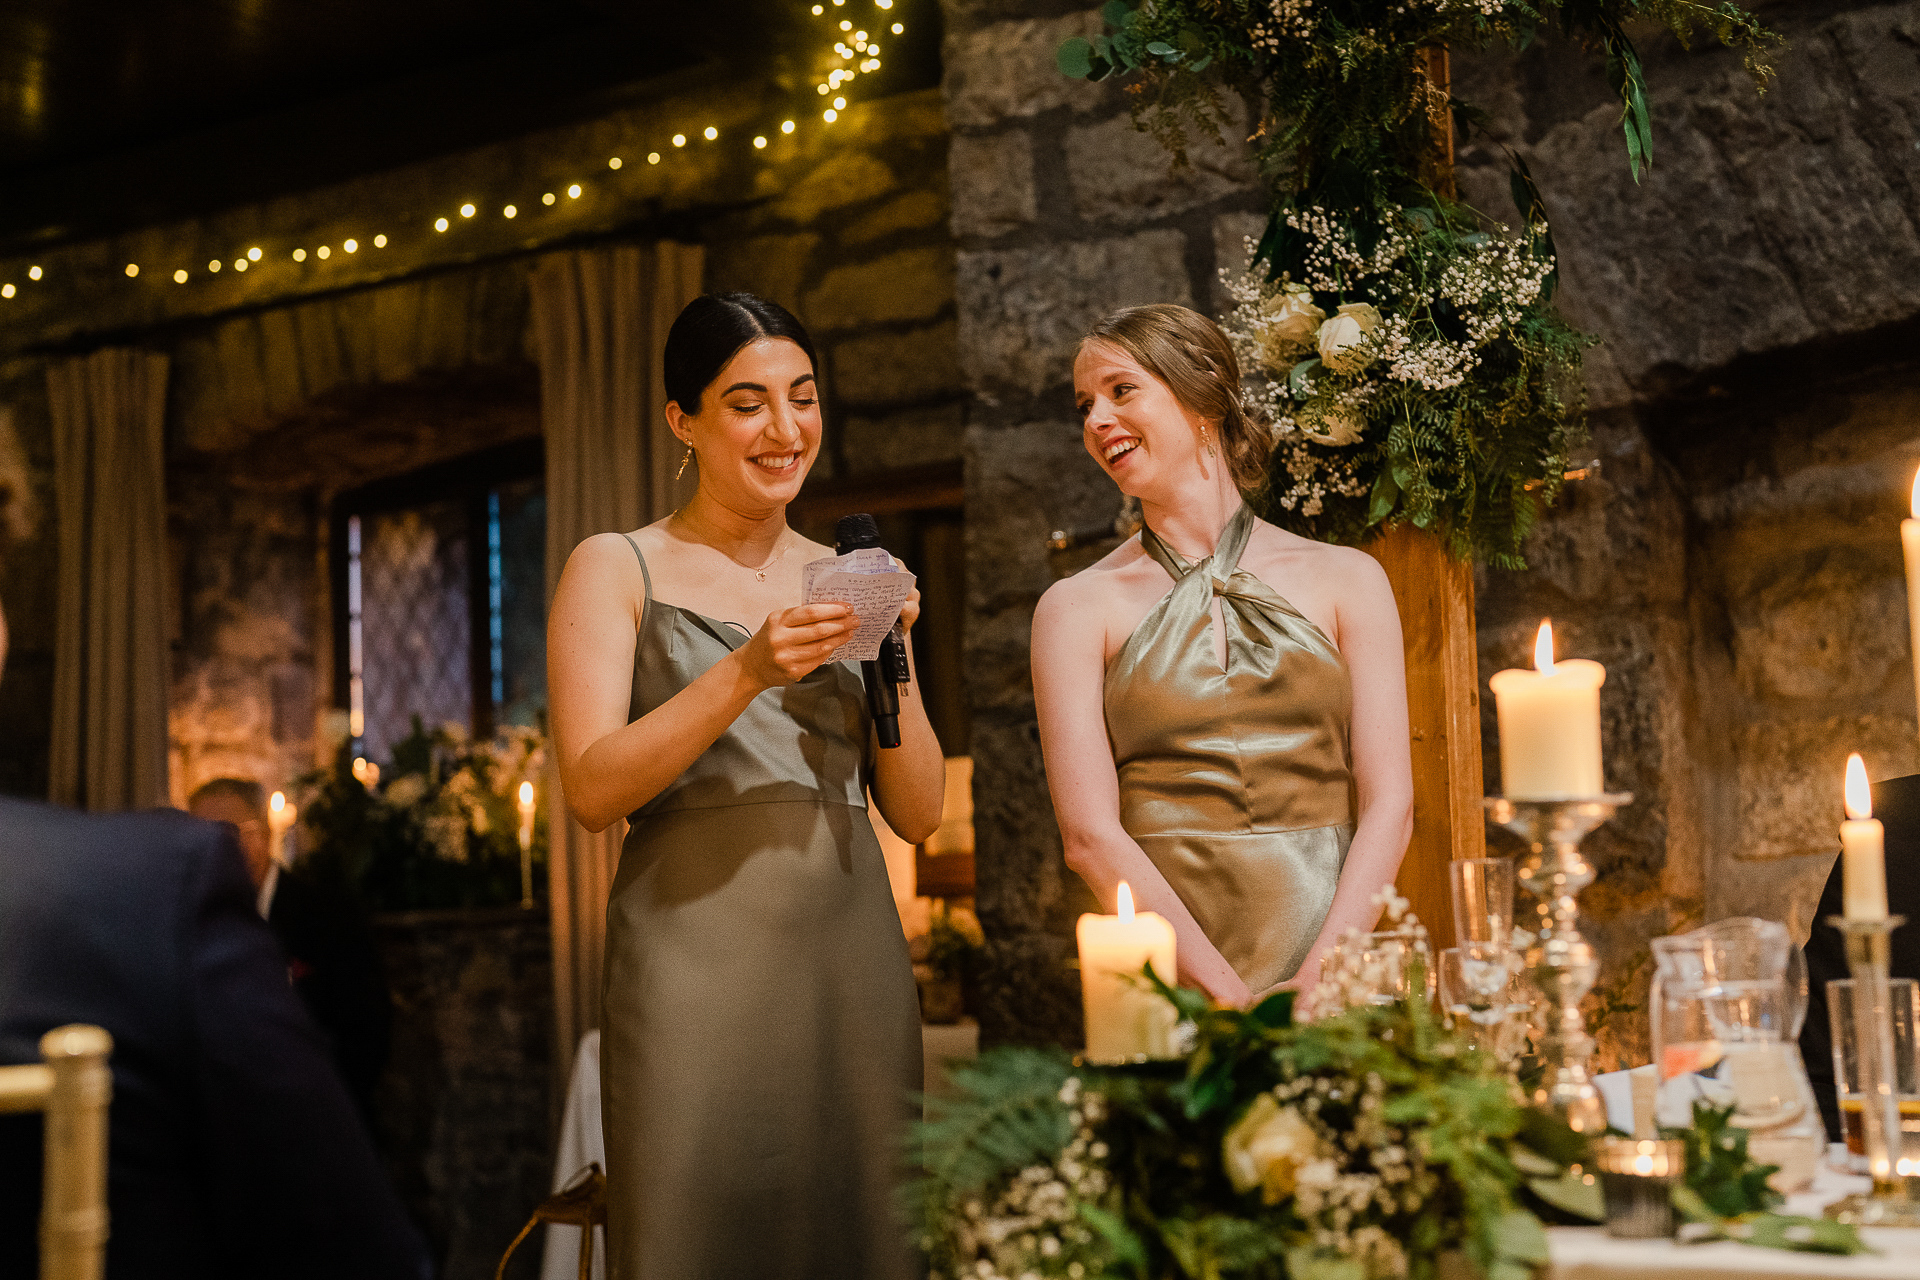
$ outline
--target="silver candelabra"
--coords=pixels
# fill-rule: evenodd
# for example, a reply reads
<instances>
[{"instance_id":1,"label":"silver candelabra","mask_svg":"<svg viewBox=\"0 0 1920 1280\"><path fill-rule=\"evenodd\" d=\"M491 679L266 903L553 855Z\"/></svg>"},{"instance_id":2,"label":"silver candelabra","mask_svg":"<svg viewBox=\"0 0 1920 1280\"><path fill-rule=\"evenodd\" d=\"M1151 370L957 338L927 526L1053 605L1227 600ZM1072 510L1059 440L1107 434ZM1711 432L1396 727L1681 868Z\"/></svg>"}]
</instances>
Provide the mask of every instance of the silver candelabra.
<instances>
[{"instance_id":1,"label":"silver candelabra","mask_svg":"<svg viewBox=\"0 0 1920 1280\"><path fill-rule=\"evenodd\" d=\"M1540 916L1525 958L1529 977L1547 999L1539 1052L1547 1070L1533 1100L1559 1113L1576 1132L1599 1134L1608 1126L1605 1108L1588 1070L1595 1043L1587 1033L1580 1003L1599 977L1597 955L1578 929L1578 894L1594 880L1595 872L1580 850L1582 838L1632 800L1631 794L1610 794L1583 798L1544 800L1490 797L1484 802L1491 820L1527 841L1531 852L1518 869L1517 879L1538 899Z\"/></svg>"}]
</instances>

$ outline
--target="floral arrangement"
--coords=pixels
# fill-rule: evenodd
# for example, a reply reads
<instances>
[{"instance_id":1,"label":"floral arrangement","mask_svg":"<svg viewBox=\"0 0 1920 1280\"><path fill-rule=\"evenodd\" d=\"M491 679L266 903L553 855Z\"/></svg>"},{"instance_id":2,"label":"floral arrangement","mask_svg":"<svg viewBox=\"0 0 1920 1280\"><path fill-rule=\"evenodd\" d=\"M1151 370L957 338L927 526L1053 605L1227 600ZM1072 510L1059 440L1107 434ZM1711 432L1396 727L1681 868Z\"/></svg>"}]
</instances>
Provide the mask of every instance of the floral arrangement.
<instances>
[{"instance_id":1,"label":"floral arrangement","mask_svg":"<svg viewBox=\"0 0 1920 1280\"><path fill-rule=\"evenodd\" d=\"M1527 1105L1516 1082L1492 1056L1471 1049L1434 1020L1423 1000L1354 1008L1305 1025L1292 1021L1290 993L1276 994L1249 1012L1209 1008L1197 995L1160 987L1195 1026L1194 1049L1182 1063L1106 1068L1077 1065L1058 1050L1002 1048L953 1073L962 1096L935 1103L920 1136L926 1174L917 1188L919 1223L935 1276L1025 1280L1029 1277L1289 1277L1293 1280L1373 1280L1377 1277L1433 1277L1441 1255L1458 1251L1488 1280L1524 1280L1548 1257L1540 1213L1554 1200L1593 1198L1592 1186L1565 1172L1584 1155L1584 1142L1556 1119Z\"/></svg>"},{"instance_id":2,"label":"floral arrangement","mask_svg":"<svg viewBox=\"0 0 1920 1280\"><path fill-rule=\"evenodd\" d=\"M1651 114L1643 71L1626 26L1637 19L1666 28L1686 44L1701 30L1742 49L1757 85L1764 89L1777 36L1729 0L1417 0L1391 5L1361 0L1110 0L1103 12L1110 34L1061 46L1060 70L1084 78L1127 77L1136 120L1184 163L1190 124L1217 141L1231 118L1225 93L1244 94L1260 105L1253 135L1269 186L1270 220L1233 292L1238 305L1227 323L1251 370L1250 395L1271 413L1280 433L1267 503L1269 517L1308 535L1350 543L1401 520L1439 533L1456 555L1521 568L1520 542L1556 491L1583 433L1579 373L1585 339L1552 309L1556 261L1543 199L1517 156L1511 182L1520 228L1510 230L1456 200L1447 168L1453 131L1479 128L1485 116L1453 97L1429 71L1435 50L1525 45L1549 29L1601 51L1620 103L1630 169L1635 177L1652 161Z\"/></svg>"},{"instance_id":3,"label":"floral arrangement","mask_svg":"<svg viewBox=\"0 0 1920 1280\"><path fill-rule=\"evenodd\" d=\"M490 740L476 741L456 722L428 732L416 716L411 735L394 745L392 762L371 786L355 772L350 742L343 742L333 765L302 777L302 819L317 838L302 864L353 891L369 909L382 911L511 905L521 900L517 791L521 781L537 781L545 756L544 738L537 729L510 725ZM546 827L543 813L536 818L533 843L536 895L544 886Z\"/></svg>"},{"instance_id":4,"label":"floral arrangement","mask_svg":"<svg viewBox=\"0 0 1920 1280\"><path fill-rule=\"evenodd\" d=\"M919 993L923 1021L934 1024L957 1023L966 1010L966 984L974 977L985 953L985 937L974 911L940 901L931 910L928 931L909 940L909 953Z\"/></svg>"}]
</instances>

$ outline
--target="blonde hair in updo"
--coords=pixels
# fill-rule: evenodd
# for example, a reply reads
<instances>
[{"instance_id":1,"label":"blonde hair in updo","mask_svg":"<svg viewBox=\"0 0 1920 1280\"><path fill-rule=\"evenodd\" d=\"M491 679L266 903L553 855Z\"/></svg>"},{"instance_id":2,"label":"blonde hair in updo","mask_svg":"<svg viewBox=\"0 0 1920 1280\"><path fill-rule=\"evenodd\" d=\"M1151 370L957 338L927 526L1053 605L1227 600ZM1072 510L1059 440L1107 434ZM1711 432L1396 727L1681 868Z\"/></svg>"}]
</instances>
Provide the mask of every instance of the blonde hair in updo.
<instances>
[{"instance_id":1,"label":"blonde hair in updo","mask_svg":"<svg viewBox=\"0 0 1920 1280\"><path fill-rule=\"evenodd\" d=\"M1271 424L1263 413L1245 405L1238 361L1227 338L1212 320L1186 307L1173 304L1151 304L1119 310L1095 324L1081 341L1080 348L1096 342L1118 349L1167 386L1187 411L1216 424L1229 471L1241 491L1256 492L1265 486L1274 440Z\"/></svg>"}]
</instances>

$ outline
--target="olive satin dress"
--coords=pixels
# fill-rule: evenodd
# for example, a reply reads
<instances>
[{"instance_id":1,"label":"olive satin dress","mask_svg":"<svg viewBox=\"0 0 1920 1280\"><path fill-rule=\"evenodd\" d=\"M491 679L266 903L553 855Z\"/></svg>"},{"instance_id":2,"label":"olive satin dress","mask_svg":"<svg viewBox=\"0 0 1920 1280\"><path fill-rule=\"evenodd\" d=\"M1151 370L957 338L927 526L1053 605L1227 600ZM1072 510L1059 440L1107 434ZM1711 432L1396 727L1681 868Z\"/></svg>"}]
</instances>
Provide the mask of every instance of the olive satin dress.
<instances>
[{"instance_id":1,"label":"olive satin dress","mask_svg":"<svg viewBox=\"0 0 1920 1280\"><path fill-rule=\"evenodd\" d=\"M911 1090L920 1088L921 1050L916 988L882 857L864 802L870 771L870 721L857 667L830 662L793 685L766 691L670 786L633 815L608 907L602 1057L611 1272L619 1280L900 1278L910 1274L906 1231L895 1204ZM636 648L630 715L635 720L663 703L749 637L725 623L652 599L650 577Z\"/></svg>"},{"instance_id":2,"label":"olive satin dress","mask_svg":"<svg viewBox=\"0 0 1920 1280\"><path fill-rule=\"evenodd\" d=\"M1145 527L1140 534L1143 549L1173 577L1174 585L1135 629L1106 670L1102 703L1119 781L1121 822L1189 909L1204 933L1256 995L1294 976L1327 917L1353 831L1350 674L1341 653L1317 626L1238 563L1256 522L1251 508L1243 505L1227 525L1213 555L1191 566ZM1222 670L1211 630L1213 598L1222 599L1228 654Z\"/></svg>"}]
</instances>

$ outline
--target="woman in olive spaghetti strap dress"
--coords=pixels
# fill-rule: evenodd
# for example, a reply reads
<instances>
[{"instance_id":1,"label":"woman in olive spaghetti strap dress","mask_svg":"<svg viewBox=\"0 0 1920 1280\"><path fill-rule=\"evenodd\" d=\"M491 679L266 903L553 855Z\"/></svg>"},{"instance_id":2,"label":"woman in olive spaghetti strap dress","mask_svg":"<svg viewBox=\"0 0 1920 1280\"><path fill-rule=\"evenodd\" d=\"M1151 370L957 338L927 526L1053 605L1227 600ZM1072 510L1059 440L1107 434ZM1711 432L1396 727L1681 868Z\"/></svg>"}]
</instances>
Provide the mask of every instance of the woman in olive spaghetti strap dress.
<instances>
[{"instance_id":1,"label":"woman in olive spaghetti strap dress","mask_svg":"<svg viewBox=\"0 0 1920 1280\"><path fill-rule=\"evenodd\" d=\"M1137 902L1168 917L1176 930L1181 980L1230 1005L1312 982L1320 954L1349 928L1371 928L1377 891L1394 878L1410 834L1412 794L1401 638L1393 596L1378 563L1362 552L1308 541L1257 519L1240 491L1259 489L1272 446L1269 431L1243 404L1235 353L1212 321L1182 307L1151 306L1125 310L1096 325L1075 358L1075 388L1089 453L1142 508L1143 530L1097 564L1049 589L1035 613L1033 652L1035 692L1048 776L1069 863L1106 902L1128 881Z\"/></svg>"},{"instance_id":2,"label":"woman in olive spaghetti strap dress","mask_svg":"<svg viewBox=\"0 0 1920 1280\"><path fill-rule=\"evenodd\" d=\"M601 1060L612 1271L623 1280L730 1280L734 1277L906 1277L913 1268L896 1202L909 1091L918 1086L921 1056L915 988L881 853L866 808L869 786L897 831L918 840L938 825L944 771L919 698L902 699L902 747L877 750L857 667L823 660L849 636L853 620L843 605L795 606L802 564L830 553L788 530L783 513L819 443L811 348L791 315L748 294L691 303L667 339L669 422L701 462L699 492L680 513L632 534L595 537L574 552L555 600L549 639L555 730L569 806L589 828L631 817L609 904Z\"/></svg>"}]
</instances>

